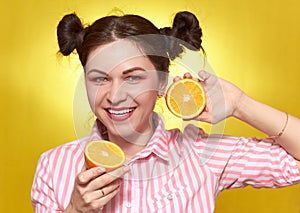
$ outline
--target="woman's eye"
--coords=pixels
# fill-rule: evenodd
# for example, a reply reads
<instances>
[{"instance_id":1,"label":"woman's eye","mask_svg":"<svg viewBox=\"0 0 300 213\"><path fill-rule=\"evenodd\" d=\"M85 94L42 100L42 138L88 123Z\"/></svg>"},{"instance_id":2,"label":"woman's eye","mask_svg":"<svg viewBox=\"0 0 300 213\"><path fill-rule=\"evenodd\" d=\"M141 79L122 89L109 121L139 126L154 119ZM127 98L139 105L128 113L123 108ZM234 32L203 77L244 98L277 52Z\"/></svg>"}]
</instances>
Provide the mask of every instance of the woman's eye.
<instances>
[{"instance_id":1,"label":"woman's eye","mask_svg":"<svg viewBox=\"0 0 300 213\"><path fill-rule=\"evenodd\" d=\"M98 83L104 82L109 80L108 79L107 77L97 77L92 80Z\"/></svg>"},{"instance_id":2,"label":"woman's eye","mask_svg":"<svg viewBox=\"0 0 300 213\"><path fill-rule=\"evenodd\" d=\"M126 77L126 80L131 81L137 81L141 79L141 77L139 76L130 76Z\"/></svg>"}]
</instances>

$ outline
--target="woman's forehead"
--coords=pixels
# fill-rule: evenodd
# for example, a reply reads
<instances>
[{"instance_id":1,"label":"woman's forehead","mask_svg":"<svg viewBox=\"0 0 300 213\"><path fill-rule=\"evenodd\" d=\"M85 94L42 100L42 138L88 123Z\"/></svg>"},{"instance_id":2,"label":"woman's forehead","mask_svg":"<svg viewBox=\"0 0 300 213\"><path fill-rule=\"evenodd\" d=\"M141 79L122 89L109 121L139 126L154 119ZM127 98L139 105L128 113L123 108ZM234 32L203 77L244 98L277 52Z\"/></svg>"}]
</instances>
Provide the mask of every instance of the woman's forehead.
<instances>
[{"instance_id":1,"label":"woman's forehead","mask_svg":"<svg viewBox=\"0 0 300 213\"><path fill-rule=\"evenodd\" d=\"M85 70L97 69L104 70L112 70L113 68L118 66L123 63L139 58L147 58L145 55L136 43L126 40L118 40L113 42L103 45L100 46L91 52L88 58L87 63L85 67Z\"/></svg>"}]
</instances>

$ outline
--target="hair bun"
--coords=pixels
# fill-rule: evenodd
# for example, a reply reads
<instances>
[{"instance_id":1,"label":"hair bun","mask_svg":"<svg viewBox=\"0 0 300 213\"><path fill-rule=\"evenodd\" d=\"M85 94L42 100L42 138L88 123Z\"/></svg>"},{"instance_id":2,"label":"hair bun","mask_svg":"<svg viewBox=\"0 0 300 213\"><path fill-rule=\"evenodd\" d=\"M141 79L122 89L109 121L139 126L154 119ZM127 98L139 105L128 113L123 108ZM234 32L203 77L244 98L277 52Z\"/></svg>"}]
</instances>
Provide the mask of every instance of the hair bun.
<instances>
[{"instance_id":1,"label":"hair bun","mask_svg":"<svg viewBox=\"0 0 300 213\"><path fill-rule=\"evenodd\" d=\"M199 50L201 49L204 53L204 49L201 45L202 41L202 30L199 25L199 21L195 15L189 12L185 11L176 14L174 18L173 25L171 29L169 28L164 28L160 29L160 30L162 34L174 37L178 39L177 41L173 40L168 42L170 46L168 47L170 48L169 55L171 59L175 58L183 52L182 45L192 50Z\"/></svg>"},{"instance_id":2,"label":"hair bun","mask_svg":"<svg viewBox=\"0 0 300 213\"><path fill-rule=\"evenodd\" d=\"M75 13L65 15L59 23L57 28L57 32L58 42L60 50L61 53L66 56L71 54L75 49L80 49L82 43L83 37L84 28L81 22L81 21Z\"/></svg>"},{"instance_id":3,"label":"hair bun","mask_svg":"<svg viewBox=\"0 0 300 213\"><path fill-rule=\"evenodd\" d=\"M199 21L195 15L189 12L183 11L185 12L181 12L177 13L174 19L173 24L173 28L172 26L174 36L190 44L199 51L201 48L202 38L201 40L202 34L202 30L199 25Z\"/></svg>"}]
</instances>

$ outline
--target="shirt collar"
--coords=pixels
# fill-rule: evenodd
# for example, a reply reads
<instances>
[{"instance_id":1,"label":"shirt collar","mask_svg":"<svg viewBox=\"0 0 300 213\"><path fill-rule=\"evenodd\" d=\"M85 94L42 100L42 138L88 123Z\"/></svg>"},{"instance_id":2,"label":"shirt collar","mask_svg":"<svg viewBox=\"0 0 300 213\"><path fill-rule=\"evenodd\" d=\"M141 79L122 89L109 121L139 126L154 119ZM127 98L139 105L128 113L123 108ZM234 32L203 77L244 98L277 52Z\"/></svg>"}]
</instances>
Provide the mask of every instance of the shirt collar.
<instances>
[{"instance_id":1,"label":"shirt collar","mask_svg":"<svg viewBox=\"0 0 300 213\"><path fill-rule=\"evenodd\" d=\"M170 160L169 159L168 155L169 149L169 145L168 143L169 139L169 135L167 131L164 126L163 122L157 113L153 113L153 122L155 127L154 132L154 133L147 144L145 148L140 152L135 155L130 161L131 162L137 159L145 158L149 156L149 155L153 153L154 154L160 158L166 161Z\"/></svg>"},{"instance_id":2,"label":"shirt collar","mask_svg":"<svg viewBox=\"0 0 300 213\"><path fill-rule=\"evenodd\" d=\"M89 139L90 141L95 140L104 140L103 133L103 128L105 128L106 129L104 125L98 120L96 120L92 128L92 130L90 134Z\"/></svg>"}]
</instances>

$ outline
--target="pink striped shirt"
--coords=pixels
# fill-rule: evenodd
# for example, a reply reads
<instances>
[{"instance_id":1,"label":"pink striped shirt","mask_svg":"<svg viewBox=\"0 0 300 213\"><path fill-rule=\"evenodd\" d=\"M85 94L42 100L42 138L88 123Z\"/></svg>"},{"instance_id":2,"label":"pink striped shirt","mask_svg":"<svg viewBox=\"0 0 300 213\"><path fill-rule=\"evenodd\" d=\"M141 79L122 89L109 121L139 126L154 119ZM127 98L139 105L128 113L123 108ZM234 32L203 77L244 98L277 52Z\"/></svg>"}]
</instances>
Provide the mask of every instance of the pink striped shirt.
<instances>
[{"instance_id":1,"label":"pink striped shirt","mask_svg":"<svg viewBox=\"0 0 300 213\"><path fill-rule=\"evenodd\" d=\"M254 187L281 187L293 184L300 181L300 176L294 159L284 151L281 147L249 138L242 138L217 135L206 135L201 129L189 124L182 133L179 129L166 130L161 120L158 117L158 124L155 132L145 149L132 158L127 162L131 171L125 175L118 194L105 206L102 212L190 212L213 213L215 199L222 190L250 185ZM63 212L69 203L76 175L80 172L84 164L83 150L85 145L88 141L101 139L96 123L90 136L63 145L43 153L38 164L31 192L33 206L36 212L42 213L51 212Z\"/></svg>"}]
</instances>

